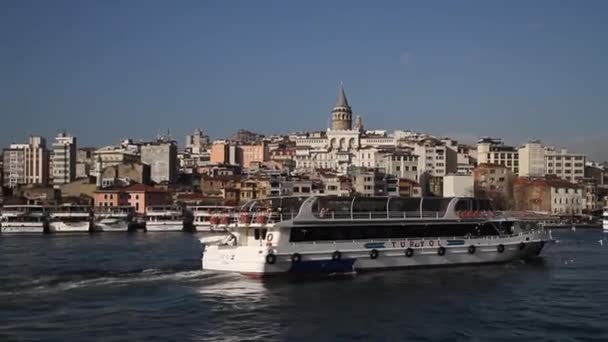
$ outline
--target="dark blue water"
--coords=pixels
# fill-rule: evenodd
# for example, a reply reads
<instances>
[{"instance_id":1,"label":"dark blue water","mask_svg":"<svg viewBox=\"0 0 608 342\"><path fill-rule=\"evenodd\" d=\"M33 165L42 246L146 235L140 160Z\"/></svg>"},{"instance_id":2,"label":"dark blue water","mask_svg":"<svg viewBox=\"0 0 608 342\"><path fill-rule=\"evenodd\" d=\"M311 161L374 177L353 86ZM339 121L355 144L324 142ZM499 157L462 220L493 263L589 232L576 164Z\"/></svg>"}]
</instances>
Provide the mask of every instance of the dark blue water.
<instances>
[{"instance_id":1,"label":"dark blue water","mask_svg":"<svg viewBox=\"0 0 608 342\"><path fill-rule=\"evenodd\" d=\"M382 341L404 340L445 341L547 340L558 341L608 340L608 236L598 230L554 231L559 242L543 251L543 258L532 262L492 266L404 270L316 280L277 279L270 281L249 280L237 275L200 272L200 246L195 236L177 233L165 234L106 234L70 236L0 236L0 341L20 340L71 341L123 341L278 340L301 341L339 340Z\"/></svg>"}]
</instances>

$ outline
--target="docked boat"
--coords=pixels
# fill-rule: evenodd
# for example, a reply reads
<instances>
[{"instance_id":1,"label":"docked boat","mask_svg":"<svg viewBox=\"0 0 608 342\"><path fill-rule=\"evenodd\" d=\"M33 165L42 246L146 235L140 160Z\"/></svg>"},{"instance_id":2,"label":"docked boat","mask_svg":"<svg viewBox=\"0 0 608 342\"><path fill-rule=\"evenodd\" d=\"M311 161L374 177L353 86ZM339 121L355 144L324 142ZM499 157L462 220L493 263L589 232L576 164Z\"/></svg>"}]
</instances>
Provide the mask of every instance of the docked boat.
<instances>
[{"instance_id":1,"label":"docked boat","mask_svg":"<svg viewBox=\"0 0 608 342\"><path fill-rule=\"evenodd\" d=\"M254 277L287 273L350 273L369 270L411 267L493 263L499 263L538 256L546 242L553 241L550 232L537 223L501 216L493 211L490 201L472 198L425 198L313 196L308 198L284 197L250 201L242 207L238 223L224 226L226 234L221 238L203 238L202 268L206 270L235 272Z\"/></svg>"},{"instance_id":2,"label":"docked boat","mask_svg":"<svg viewBox=\"0 0 608 342\"><path fill-rule=\"evenodd\" d=\"M234 211L234 207L226 206L190 206L186 208L192 214L192 223L196 231L203 232L216 232L218 225L227 225L236 223L238 216ZM218 230L223 231L223 228Z\"/></svg>"},{"instance_id":3,"label":"docked boat","mask_svg":"<svg viewBox=\"0 0 608 342\"><path fill-rule=\"evenodd\" d=\"M182 208L177 206L149 206L146 208L145 219L145 226L146 231L183 231L184 227L184 222L185 216Z\"/></svg>"},{"instance_id":4,"label":"docked boat","mask_svg":"<svg viewBox=\"0 0 608 342\"><path fill-rule=\"evenodd\" d=\"M605 207L603 212L602 223L603 230L604 232L608 232L608 207Z\"/></svg>"},{"instance_id":5,"label":"docked boat","mask_svg":"<svg viewBox=\"0 0 608 342\"><path fill-rule=\"evenodd\" d=\"M90 232L92 229L92 216L91 207L82 205L65 204L51 208L49 214L49 231L58 233L65 232Z\"/></svg>"},{"instance_id":6,"label":"docked boat","mask_svg":"<svg viewBox=\"0 0 608 342\"><path fill-rule=\"evenodd\" d=\"M2 207L0 219L0 231L3 233L43 233L47 231L48 227L48 218L44 207L39 205L6 205Z\"/></svg>"},{"instance_id":7,"label":"docked boat","mask_svg":"<svg viewBox=\"0 0 608 342\"><path fill-rule=\"evenodd\" d=\"M122 207L97 207L94 211L94 219L93 223L95 230L107 232L127 232L129 229L133 221L134 212L134 208L130 206L124 206Z\"/></svg>"}]
</instances>

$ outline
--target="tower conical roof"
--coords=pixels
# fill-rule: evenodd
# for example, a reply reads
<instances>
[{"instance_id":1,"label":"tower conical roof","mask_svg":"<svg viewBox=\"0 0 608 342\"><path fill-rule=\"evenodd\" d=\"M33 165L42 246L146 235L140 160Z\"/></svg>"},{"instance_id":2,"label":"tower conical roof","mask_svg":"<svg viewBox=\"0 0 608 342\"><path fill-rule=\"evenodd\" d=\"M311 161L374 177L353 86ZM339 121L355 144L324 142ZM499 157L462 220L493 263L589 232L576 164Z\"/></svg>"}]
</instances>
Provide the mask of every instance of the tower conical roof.
<instances>
[{"instance_id":1,"label":"tower conical roof","mask_svg":"<svg viewBox=\"0 0 608 342\"><path fill-rule=\"evenodd\" d=\"M345 93L344 88L342 83L341 82L337 101L335 107L349 107L349 106Z\"/></svg>"}]
</instances>

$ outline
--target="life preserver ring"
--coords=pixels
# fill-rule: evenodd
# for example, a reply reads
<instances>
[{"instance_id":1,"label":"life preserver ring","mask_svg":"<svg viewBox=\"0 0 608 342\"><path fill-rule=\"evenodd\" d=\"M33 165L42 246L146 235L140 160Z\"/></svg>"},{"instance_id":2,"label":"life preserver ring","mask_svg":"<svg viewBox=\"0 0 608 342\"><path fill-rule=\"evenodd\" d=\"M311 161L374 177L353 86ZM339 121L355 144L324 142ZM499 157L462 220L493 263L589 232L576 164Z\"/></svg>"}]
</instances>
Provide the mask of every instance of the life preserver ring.
<instances>
[{"instance_id":1,"label":"life preserver ring","mask_svg":"<svg viewBox=\"0 0 608 342\"><path fill-rule=\"evenodd\" d=\"M523 250L526 246L524 242L521 242L519 245L519 250Z\"/></svg>"},{"instance_id":2,"label":"life preserver ring","mask_svg":"<svg viewBox=\"0 0 608 342\"><path fill-rule=\"evenodd\" d=\"M272 254L268 254L266 257L266 261L267 263L272 265L273 264L276 262L276 255Z\"/></svg>"},{"instance_id":3,"label":"life preserver ring","mask_svg":"<svg viewBox=\"0 0 608 342\"><path fill-rule=\"evenodd\" d=\"M474 254L476 250L476 247L474 245L470 245L468 248L468 253L470 254Z\"/></svg>"},{"instance_id":4,"label":"life preserver ring","mask_svg":"<svg viewBox=\"0 0 608 342\"><path fill-rule=\"evenodd\" d=\"M273 234L271 233L269 233L266 238L266 239L268 242L272 242L273 240Z\"/></svg>"},{"instance_id":5,"label":"life preserver ring","mask_svg":"<svg viewBox=\"0 0 608 342\"><path fill-rule=\"evenodd\" d=\"M408 257L412 257L414 253L414 252L412 248L407 248L405 251L405 256Z\"/></svg>"},{"instance_id":6,"label":"life preserver ring","mask_svg":"<svg viewBox=\"0 0 608 342\"><path fill-rule=\"evenodd\" d=\"M375 259L378 258L379 254L379 253L376 249L372 249L370 252L370 257L371 259Z\"/></svg>"},{"instance_id":7,"label":"life preserver ring","mask_svg":"<svg viewBox=\"0 0 608 342\"><path fill-rule=\"evenodd\" d=\"M503 253L505 249L504 245L500 244L497 247L497 252L499 253Z\"/></svg>"},{"instance_id":8,"label":"life preserver ring","mask_svg":"<svg viewBox=\"0 0 608 342\"><path fill-rule=\"evenodd\" d=\"M302 258L300 254L298 253L294 253L293 255L292 253L291 259L292 263L298 263L300 262Z\"/></svg>"},{"instance_id":9,"label":"life preserver ring","mask_svg":"<svg viewBox=\"0 0 608 342\"><path fill-rule=\"evenodd\" d=\"M341 253L339 251L335 251L332 255L332 260L340 260L341 258Z\"/></svg>"},{"instance_id":10,"label":"life preserver ring","mask_svg":"<svg viewBox=\"0 0 608 342\"><path fill-rule=\"evenodd\" d=\"M437 254L441 256L443 256L444 255L446 251L444 247L439 247L437 250Z\"/></svg>"}]
</instances>

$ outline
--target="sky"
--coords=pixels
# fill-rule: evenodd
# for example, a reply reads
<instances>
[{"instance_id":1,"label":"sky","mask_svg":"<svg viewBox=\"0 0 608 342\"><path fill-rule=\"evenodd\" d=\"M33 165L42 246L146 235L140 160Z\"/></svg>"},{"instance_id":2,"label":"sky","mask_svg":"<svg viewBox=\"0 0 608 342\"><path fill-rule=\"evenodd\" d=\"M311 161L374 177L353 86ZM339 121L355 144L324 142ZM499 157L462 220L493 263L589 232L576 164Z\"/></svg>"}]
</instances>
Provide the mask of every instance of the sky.
<instances>
[{"instance_id":1,"label":"sky","mask_svg":"<svg viewBox=\"0 0 608 342\"><path fill-rule=\"evenodd\" d=\"M608 160L608 1L192 1L118 0L90 1L1 0L0 7L0 146L26 141L29 135L43 135L50 139L63 129L78 137L80 146L100 146L115 143L124 138L149 139L168 130L180 142L197 127L213 138L227 137L241 127L266 134L326 129L341 81L355 114L360 114L367 129L406 129L456 138L468 144L483 136L501 136L507 143L518 145L531 138L542 139L544 143L588 154L594 160Z\"/></svg>"}]
</instances>

